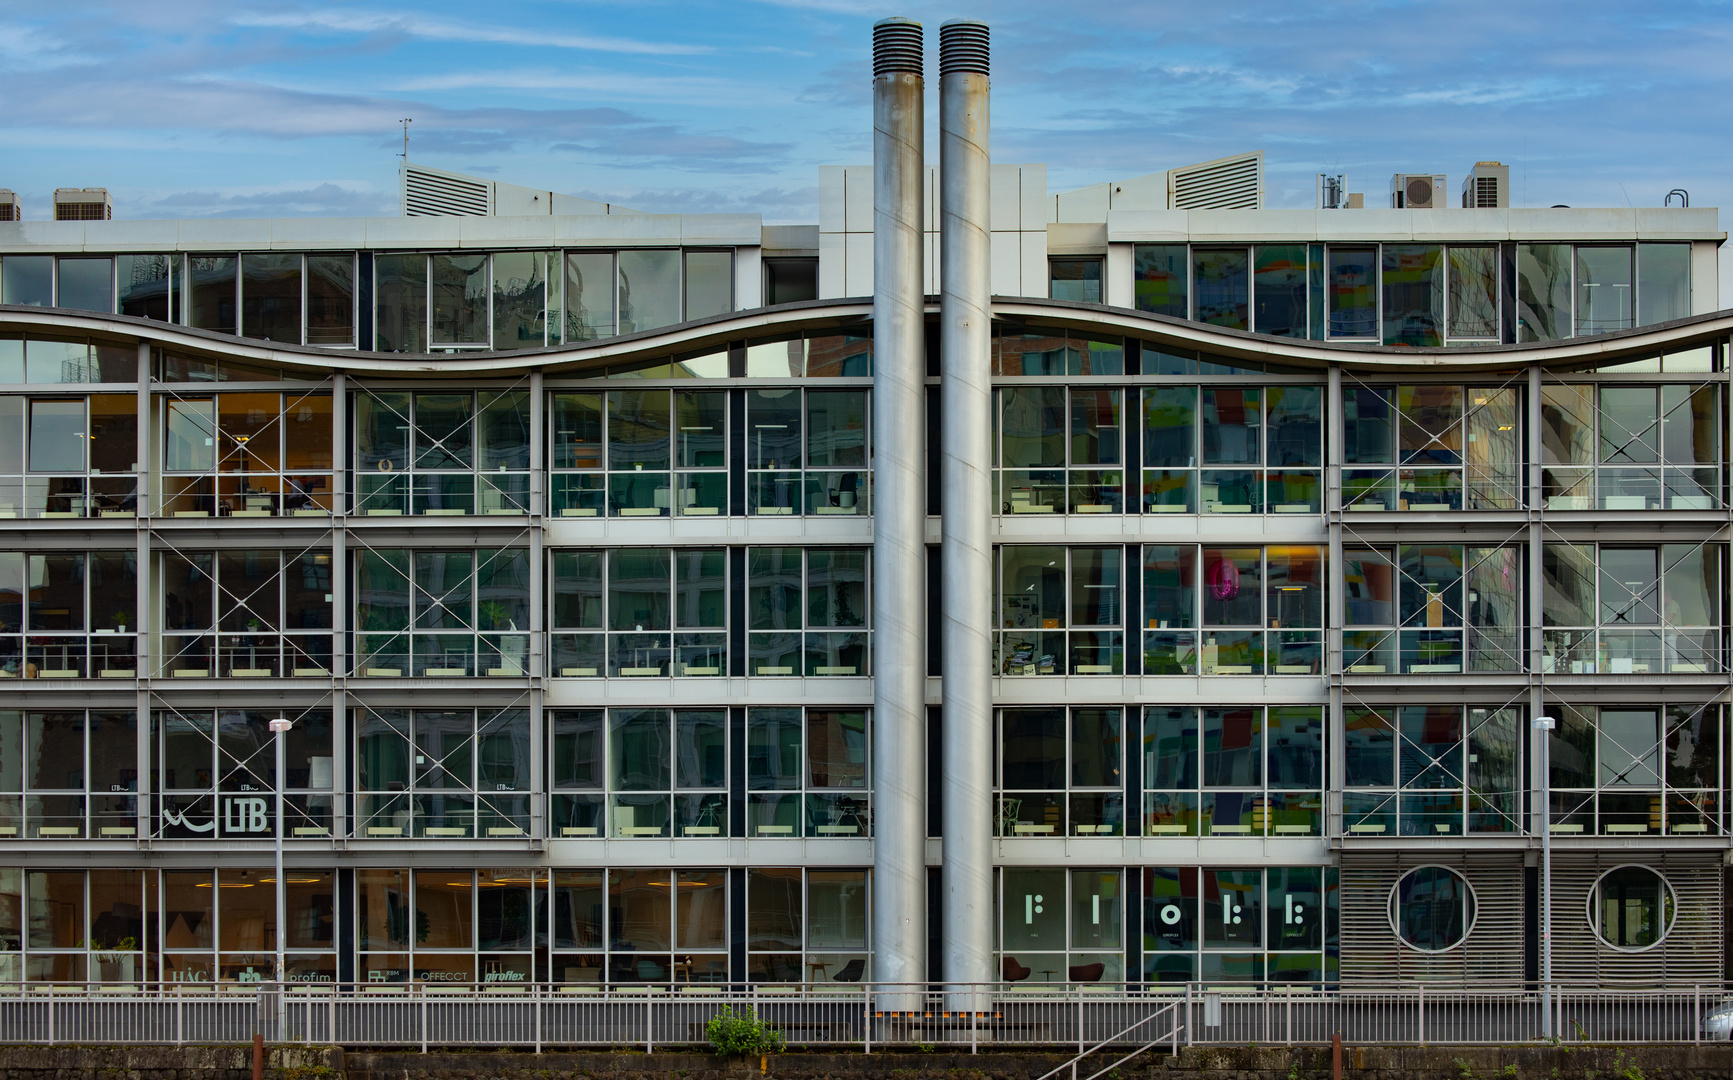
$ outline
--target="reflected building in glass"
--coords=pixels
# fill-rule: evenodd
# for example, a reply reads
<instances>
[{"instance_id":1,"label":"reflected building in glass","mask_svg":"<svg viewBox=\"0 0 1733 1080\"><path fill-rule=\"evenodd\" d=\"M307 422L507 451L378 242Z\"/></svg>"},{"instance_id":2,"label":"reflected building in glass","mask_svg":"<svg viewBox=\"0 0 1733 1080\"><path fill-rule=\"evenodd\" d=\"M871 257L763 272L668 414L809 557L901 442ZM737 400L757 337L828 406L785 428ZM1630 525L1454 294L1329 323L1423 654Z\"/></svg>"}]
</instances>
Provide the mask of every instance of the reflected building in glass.
<instances>
[{"instance_id":1,"label":"reflected building in glass","mask_svg":"<svg viewBox=\"0 0 1733 1080\"><path fill-rule=\"evenodd\" d=\"M408 165L404 217L381 220L0 222L0 981L116 984L253 982L635 985L855 983L874 980L874 841L885 789L873 771L875 634L924 634L931 951L926 975L938 980L944 717L938 303L928 297L927 412L904 426L927 443L927 584L898 628L874 626L874 510L894 492L875 474L870 169L823 170L820 225L764 226L758 215L656 215ZM992 727L975 752L990 763L994 977L1013 984L1345 986L1424 982L1516 989L1538 978L1539 810L1551 819L1556 977L1577 983L1715 985L1725 978L1728 845L1728 313L1714 311L1721 232L1714 209L1512 209L1505 193L1471 207L1287 209L1185 202L1165 173L1050 193L1042 165L994 165L993 302L989 449ZM470 190L487 210L455 223L419 200L418 175ZM274 909L273 842L287 846L287 911ZM1554 716L1545 776L1530 721ZM293 720L279 776L268 724Z\"/></svg>"}]
</instances>

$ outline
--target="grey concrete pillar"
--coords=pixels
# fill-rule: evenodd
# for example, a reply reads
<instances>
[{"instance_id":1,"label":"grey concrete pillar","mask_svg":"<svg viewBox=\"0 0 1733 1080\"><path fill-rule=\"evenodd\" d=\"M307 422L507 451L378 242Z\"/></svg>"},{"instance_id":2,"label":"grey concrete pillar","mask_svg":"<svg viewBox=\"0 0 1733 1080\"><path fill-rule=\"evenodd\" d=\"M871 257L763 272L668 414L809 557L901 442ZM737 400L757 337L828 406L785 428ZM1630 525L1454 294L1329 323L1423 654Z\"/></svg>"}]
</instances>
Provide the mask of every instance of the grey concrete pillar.
<instances>
[{"instance_id":1,"label":"grey concrete pillar","mask_svg":"<svg viewBox=\"0 0 1733 1080\"><path fill-rule=\"evenodd\" d=\"M881 982L924 983L926 979L925 756L925 544L924 299L922 287L923 39L920 23L889 18L874 25L874 282L873 487L874 861L874 979ZM900 1012L905 1007L892 1003L881 1007Z\"/></svg>"},{"instance_id":2,"label":"grey concrete pillar","mask_svg":"<svg viewBox=\"0 0 1733 1080\"><path fill-rule=\"evenodd\" d=\"M989 32L985 23L954 19L940 29L941 372L943 520L942 525L943 689L943 976L960 997L963 985L993 981L992 810L992 531L989 78ZM953 1001L953 1009L970 1009L965 1001Z\"/></svg>"}]
</instances>

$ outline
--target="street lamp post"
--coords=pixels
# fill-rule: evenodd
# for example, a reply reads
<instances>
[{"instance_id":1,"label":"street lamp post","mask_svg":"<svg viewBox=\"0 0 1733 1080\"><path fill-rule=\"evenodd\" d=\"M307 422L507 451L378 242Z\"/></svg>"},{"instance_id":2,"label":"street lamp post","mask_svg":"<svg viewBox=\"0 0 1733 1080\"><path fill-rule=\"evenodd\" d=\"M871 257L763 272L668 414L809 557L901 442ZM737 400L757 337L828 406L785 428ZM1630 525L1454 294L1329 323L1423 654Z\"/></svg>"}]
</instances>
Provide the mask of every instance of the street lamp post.
<instances>
[{"instance_id":1,"label":"street lamp post","mask_svg":"<svg viewBox=\"0 0 1733 1080\"><path fill-rule=\"evenodd\" d=\"M286 889L284 865L284 823L285 749L286 734L292 727L292 721L280 717L269 720L269 729L274 733L276 810L275 819L275 902L276 910L275 959L274 970L278 993L278 1039L282 1038L283 992L285 983Z\"/></svg>"},{"instance_id":2,"label":"street lamp post","mask_svg":"<svg viewBox=\"0 0 1733 1080\"><path fill-rule=\"evenodd\" d=\"M1552 958L1550 934L1552 897L1551 891L1550 754L1550 733L1556 726L1555 718L1541 715L1531 722L1538 741L1536 803L1539 829L1541 834L1542 863L1540 909L1540 977L1543 1009L1542 1028L1543 1037L1553 1036L1552 983Z\"/></svg>"}]
</instances>

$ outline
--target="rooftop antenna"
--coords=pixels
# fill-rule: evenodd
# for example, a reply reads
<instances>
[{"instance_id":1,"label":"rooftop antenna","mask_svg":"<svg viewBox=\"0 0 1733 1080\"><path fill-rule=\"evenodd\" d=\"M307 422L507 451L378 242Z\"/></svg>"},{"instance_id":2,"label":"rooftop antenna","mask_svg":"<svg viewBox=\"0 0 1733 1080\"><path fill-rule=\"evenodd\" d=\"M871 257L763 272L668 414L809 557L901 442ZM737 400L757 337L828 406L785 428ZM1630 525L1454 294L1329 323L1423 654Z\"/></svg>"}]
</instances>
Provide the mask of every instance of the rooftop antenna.
<instances>
[{"instance_id":1,"label":"rooftop antenna","mask_svg":"<svg viewBox=\"0 0 1733 1080\"><path fill-rule=\"evenodd\" d=\"M403 150L401 155L407 165L408 161L409 139L409 126L412 122L412 118L405 118L400 121L403 126Z\"/></svg>"}]
</instances>

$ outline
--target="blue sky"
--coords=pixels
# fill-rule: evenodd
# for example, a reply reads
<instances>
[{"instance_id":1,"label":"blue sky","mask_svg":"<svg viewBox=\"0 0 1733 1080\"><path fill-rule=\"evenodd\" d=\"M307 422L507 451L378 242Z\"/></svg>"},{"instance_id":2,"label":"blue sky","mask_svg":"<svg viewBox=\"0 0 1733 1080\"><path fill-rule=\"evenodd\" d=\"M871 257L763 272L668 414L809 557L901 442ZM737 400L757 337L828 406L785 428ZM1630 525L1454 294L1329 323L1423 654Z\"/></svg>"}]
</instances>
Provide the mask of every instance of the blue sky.
<instances>
[{"instance_id":1,"label":"blue sky","mask_svg":"<svg viewBox=\"0 0 1733 1080\"><path fill-rule=\"evenodd\" d=\"M1657 206L1672 187L1688 188L1694 206L1733 205L1733 3L1465 0L1437 3L1228 0L1089 4L826 0L695 2L556 0L488 5L396 0L314 5L288 0L193 0L50 4L1 0L0 184L20 192L28 217L45 217L54 186L108 186L120 217L395 214L399 119L410 116L413 160L658 211L750 210L772 223L816 221L816 167L870 160L869 41L872 20L895 13L923 20L935 48L938 23L959 15L987 19L994 31L993 154L998 161L1047 162L1054 191L1257 148L1266 150L1270 206L1310 206L1315 172L1346 173L1349 188L1383 200L1392 171L1447 172L1453 189L1476 159L1509 163L1516 205ZM1733 258L1724 259L1721 306L1733 306Z\"/></svg>"}]
</instances>

